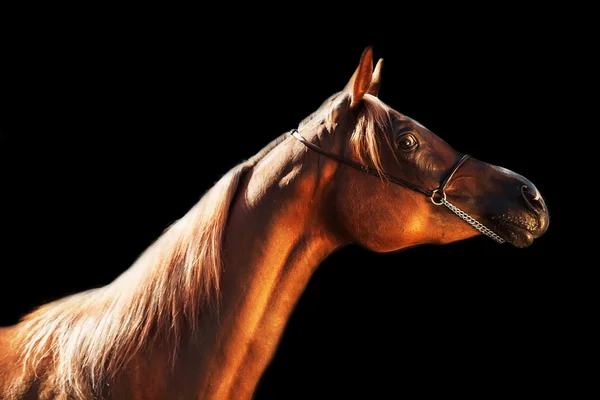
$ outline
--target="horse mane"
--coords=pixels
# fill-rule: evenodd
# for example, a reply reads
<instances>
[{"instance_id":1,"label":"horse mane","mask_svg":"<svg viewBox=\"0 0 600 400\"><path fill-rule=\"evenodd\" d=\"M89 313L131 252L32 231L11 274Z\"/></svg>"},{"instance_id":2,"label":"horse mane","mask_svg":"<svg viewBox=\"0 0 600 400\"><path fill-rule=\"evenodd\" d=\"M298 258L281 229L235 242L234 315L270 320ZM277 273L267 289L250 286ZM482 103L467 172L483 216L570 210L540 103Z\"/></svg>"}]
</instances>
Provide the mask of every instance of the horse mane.
<instances>
[{"instance_id":1,"label":"horse mane","mask_svg":"<svg viewBox=\"0 0 600 400\"><path fill-rule=\"evenodd\" d=\"M253 167L289 135L285 134L274 140L254 156L231 169L213 186L187 214L167 229L128 269L109 285L72 295L42 306L22 319L18 340L19 352L23 362L23 379L39 371L51 371L44 377L55 392L73 398L92 398L100 393L105 385L138 353L148 348L159 339L168 339L172 348L170 353L175 361L177 346L183 334L195 329L202 315L207 312L218 312L222 263L221 246L230 208L241 180L247 170ZM382 172L381 146L384 142L391 146L390 138L381 134L391 127L389 108L376 97L365 95L353 130L350 134L350 145L360 161ZM326 122L332 129L331 102L327 102L299 125L300 129L312 129L311 125Z\"/></svg>"},{"instance_id":2,"label":"horse mane","mask_svg":"<svg viewBox=\"0 0 600 400\"><path fill-rule=\"evenodd\" d=\"M362 99L361 107L356 118L356 123L351 133L349 141L352 153L356 155L358 162L368 165L379 173L383 172L381 156L382 145L392 149L392 140L386 133L391 131L392 127L391 113L396 111L394 111L377 97L366 93ZM326 128L329 132L333 132L334 126L333 115L332 111L335 104L335 98L340 94L335 94L325 101L320 108L301 122L298 129L301 130L305 129L309 131L316 128L319 124L324 124Z\"/></svg>"},{"instance_id":3,"label":"horse mane","mask_svg":"<svg viewBox=\"0 0 600 400\"><path fill-rule=\"evenodd\" d=\"M215 184L186 215L172 225L134 262L132 266L109 285L72 295L42 306L22 319L20 324L19 351L24 365L23 376L47 366L51 372L46 378L56 391L77 398L92 398L133 356L159 338L168 338L175 350L185 327L194 330L202 312L218 311L219 285L222 266L221 244L230 208L243 175L288 136L284 134L273 141L251 158L234 167Z\"/></svg>"}]
</instances>

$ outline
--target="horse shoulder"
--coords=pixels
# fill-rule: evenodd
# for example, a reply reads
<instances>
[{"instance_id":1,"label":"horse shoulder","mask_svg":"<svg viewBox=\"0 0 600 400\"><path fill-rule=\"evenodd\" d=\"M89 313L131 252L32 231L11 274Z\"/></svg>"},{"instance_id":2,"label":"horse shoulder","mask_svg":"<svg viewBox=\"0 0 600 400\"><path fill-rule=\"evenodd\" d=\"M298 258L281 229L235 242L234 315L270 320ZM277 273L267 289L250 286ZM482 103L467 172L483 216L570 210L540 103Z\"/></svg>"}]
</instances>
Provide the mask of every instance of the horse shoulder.
<instances>
[{"instance_id":1,"label":"horse shoulder","mask_svg":"<svg viewBox=\"0 0 600 400\"><path fill-rule=\"evenodd\" d=\"M19 332L18 325L7 327L0 327L0 399L12 400L13 399L38 399L36 387L38 383L31 377L23 376L24 372L17 351L17 336Z\"/></svg>"},{"instance_id":2,"label":"horse shoulder","mask_svg":"<svg viewBox=\"0 0 600 400\"><path fill-rule=\"evenodd\" d=\"M0 327L0 398L11 398L12 394L9 391L16 377L16 371L18 368L17 356L13 345L16 334L16 329L13 327Z\"/></svg>"}]
</instances>

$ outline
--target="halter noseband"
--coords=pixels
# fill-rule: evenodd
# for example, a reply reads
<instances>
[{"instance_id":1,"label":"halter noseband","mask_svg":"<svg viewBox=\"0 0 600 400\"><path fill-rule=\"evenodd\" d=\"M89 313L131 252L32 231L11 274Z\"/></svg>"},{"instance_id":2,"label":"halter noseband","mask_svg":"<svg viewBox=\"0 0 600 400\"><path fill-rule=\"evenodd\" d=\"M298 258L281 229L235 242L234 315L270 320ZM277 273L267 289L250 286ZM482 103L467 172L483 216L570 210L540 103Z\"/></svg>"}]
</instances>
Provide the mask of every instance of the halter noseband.
<instances>
[{"instance_id":1,"label":"halter noseband","mask_svg":"<svg viewBox=\"0 0 600 400\"><path fill-rule=\"evenodd\" d=\"M327 157L366 173L378 177L383 177L396 184L421 193L429 197L432 203L436 205L444 205L454 213L477 230L501 244L505 242L501 237L457 207L447 201L445 190L446 187L456 172L471 155L465 154L461 158L444 178L441 184L437 189L431 190L424 188L407 181L395 177L383 172L379 172L367 166L360 164L341 156L327 151L312 143L307 140L294 128L290 134L310 149Z\"/></svg>"}]
</instances>

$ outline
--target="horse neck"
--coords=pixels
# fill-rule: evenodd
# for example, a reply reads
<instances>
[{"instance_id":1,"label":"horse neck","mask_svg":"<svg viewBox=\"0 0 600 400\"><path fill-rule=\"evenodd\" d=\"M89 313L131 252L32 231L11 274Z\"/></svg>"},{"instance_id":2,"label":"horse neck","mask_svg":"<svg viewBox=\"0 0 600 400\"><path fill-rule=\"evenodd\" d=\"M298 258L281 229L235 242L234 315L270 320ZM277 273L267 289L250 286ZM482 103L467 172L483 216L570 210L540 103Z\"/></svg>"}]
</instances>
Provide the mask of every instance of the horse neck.
<instances>
[{"instance_id":1,"label":"horse neck","mask_svg":"<svg viewBox=\"0 0 600 400\"><path fill-rule=\"evenodd\" d=\"M247 175L243 181L233 204L225 233L224 248L224 266L221 284L221 306L219 316L201 322L200 341L196 343L197 356L189 359L189 363L199 364L200 388L201 398L243 398L250 397L274 353L287 321L309 280L319 263L339 245L321 222L324 180L314 152L307 154L305 147L291 138L269 152ZM208 338L205 333L213 331Z\"/></svg>"}]
</instances>

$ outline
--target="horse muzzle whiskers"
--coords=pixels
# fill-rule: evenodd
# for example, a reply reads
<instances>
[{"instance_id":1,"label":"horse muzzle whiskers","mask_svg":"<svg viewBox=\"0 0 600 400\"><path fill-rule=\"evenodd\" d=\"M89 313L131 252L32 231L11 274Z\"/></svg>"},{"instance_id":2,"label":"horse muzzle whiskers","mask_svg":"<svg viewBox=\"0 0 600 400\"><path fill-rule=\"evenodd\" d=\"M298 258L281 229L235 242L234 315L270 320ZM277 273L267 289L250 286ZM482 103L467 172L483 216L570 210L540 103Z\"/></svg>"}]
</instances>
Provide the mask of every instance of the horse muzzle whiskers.
<instances>
[{"instance_id":1,"label":"horse muzzle whiskers","mask_svg":"<svg viewBox=\"0 0 600 400\"><path fill-rule=\"evenodd\" d=\"M504 225L508 225L518 227L526 230L533 234L534 233L539 230L540 224L539 220L531 216L525 215L517 215L510 213L506 213L499 216L492 217L492 219Z\"/></svg>"}]
</instances>

